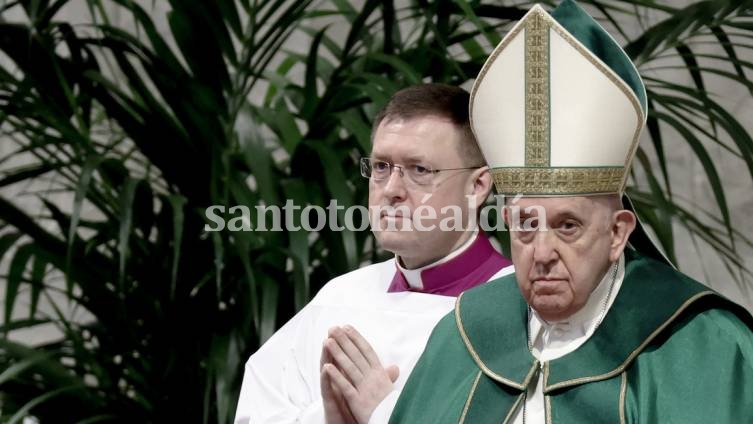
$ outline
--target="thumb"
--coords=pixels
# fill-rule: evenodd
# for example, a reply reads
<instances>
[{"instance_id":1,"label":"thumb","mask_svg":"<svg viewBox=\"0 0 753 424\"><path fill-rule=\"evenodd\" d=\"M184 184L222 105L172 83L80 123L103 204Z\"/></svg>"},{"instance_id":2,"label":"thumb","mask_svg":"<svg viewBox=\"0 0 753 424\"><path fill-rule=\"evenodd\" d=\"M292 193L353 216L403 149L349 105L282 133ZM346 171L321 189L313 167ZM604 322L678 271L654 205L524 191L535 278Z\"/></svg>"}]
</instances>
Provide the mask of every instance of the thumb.
<instances>
[{"instance_id":1,"label":"thumb","mask_svg":"<svg viewBox=\"0 0 753 424\"><path fill-rule=\"evenodd\" d=\"M399 375L399 369L396 365L392 365L388 367L387 366L386 370L389 377L392 383L393 382L394 383L397 379Z\"/></svg>"}]
</instances>

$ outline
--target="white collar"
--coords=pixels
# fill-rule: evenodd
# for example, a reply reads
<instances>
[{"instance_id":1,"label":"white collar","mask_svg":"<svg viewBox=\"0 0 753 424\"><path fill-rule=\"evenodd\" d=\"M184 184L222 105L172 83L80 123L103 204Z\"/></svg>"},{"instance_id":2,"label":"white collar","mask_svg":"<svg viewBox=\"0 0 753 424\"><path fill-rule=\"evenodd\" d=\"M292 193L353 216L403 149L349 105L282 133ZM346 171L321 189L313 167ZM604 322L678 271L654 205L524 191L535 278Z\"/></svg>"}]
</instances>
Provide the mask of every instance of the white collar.
<instances>
[{"instance_id":1,"label":"white collar","mask_svg":"<svg viewBox=\"0 0 753 424\"><path fill-rule=\"evenodd\" d=\"M395 261L398 269L403 275L406 281L411 288L420 290L424 287L421 274L425 270L447 262L455 258L467 250L475 241L478 236L479 229L477 227L468 239L459 247L444 257L434 262L419 268L413 269L408 269L403 266L399 257L396 254Z\"/></svg>"},{"instance_id":2,"label":"white collar","mask_svg":"<svg viewBox=\"0 0 753 424\"><path fill-rule=\"evenodd\" d=\"M617 270L612 284L614 270L611 266L589 297L585 305L577 312L565 320L554 322L548 322L542 319L536 311L531 309L529 324L533 354L543 361L555 359L573 351L581 345L592 335L611 307L621 286L624 276L624 255L620 255L617 265Z\"/></svg>"}]
</instances>

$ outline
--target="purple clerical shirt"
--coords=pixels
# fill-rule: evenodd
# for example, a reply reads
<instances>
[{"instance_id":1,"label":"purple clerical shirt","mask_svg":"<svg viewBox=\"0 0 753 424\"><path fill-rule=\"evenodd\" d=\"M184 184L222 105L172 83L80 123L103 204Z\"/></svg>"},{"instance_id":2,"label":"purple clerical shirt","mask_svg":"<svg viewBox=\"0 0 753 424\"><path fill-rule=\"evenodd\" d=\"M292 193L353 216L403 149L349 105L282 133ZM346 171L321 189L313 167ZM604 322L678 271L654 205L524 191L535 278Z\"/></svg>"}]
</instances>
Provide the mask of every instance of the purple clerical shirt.
<instances>
[{"instance_id":1,"label":"purple clerical shirt","mask_svg":"<svg viewBox=\"0 0 753 424\"><path fill-rule=\"evenodd\" d=\"M401 270L397 270L389 287L388 292L414 291L431 294L436 294L448 296L457 296L462 292L478 285L486 282L496 273L503 268L512 265L511 261L499 253L491 244L487 236L480 232L473 243L462 253L450 260L434 266L430 266L420 272L423 289L411 288Z\"/></svg>"}]
</instances>

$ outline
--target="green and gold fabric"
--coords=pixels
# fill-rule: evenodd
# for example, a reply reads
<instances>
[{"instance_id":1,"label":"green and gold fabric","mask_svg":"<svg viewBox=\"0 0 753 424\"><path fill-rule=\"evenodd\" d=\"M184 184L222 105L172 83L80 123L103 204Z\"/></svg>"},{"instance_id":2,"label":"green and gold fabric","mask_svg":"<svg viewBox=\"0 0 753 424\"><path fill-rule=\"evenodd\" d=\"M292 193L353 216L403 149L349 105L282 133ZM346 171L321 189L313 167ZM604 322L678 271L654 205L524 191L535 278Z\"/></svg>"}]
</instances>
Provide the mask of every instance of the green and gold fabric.
<instances>
[{"instance_id":1,"label":"green and gold fabric","mask_svg":"<svg viewBox=\"0 0 753 424\"><path fill-rule=\"evenodd\" d=\"M424 352L403 390L390 420L391 424L442 423L496 424L510 422L523 401L524 390L539 373L544 373L545 412L548 423L753 423L753 323L746 311L670 267L632 251L626 251L625 281L610 310L592 337L577 350L561 358L540 364L529 351L526 332L527 306L518 289L513 275L483 285L462 295L457 301L454 314L447 315L435 328Z\"/></svg>"},{"instance_id":2,"label":"green and gold fabric","mask_svg":"<svg viewBox=\"0 0 753 424\"><path fill-rule=\"evenodd\" d=\"M568 353L541 363L531 351L528 329L531 311L521 295L514 275L487 283L459 296L454 313L444 317L434 330L395 407L390 424L449 423L494 424L526 421L526 393L543 393L543 410L546 423L730 423L753 423L753 319L748 312L663 262L650 258L645 239L643 245L625 250L625 274L615 298L591 336ZM612 37L572 0L565 0L550 14L537 5L502 39L485 64L472 89L470 120L500 194L544 197L622 194L646 116L647 103L644 85L633 64Z\"/></svg>"}]
</instances>

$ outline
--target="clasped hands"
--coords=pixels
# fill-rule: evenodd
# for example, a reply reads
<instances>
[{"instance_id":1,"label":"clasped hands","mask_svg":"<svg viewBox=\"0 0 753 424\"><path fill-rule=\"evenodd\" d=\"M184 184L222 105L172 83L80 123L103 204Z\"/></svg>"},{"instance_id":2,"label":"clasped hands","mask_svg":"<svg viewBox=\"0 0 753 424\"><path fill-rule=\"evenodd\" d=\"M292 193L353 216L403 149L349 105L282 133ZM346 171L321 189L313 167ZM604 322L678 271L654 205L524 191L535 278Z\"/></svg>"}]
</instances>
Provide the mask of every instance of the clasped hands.
<instances>
[{"instance_id":1,"label":"clasped hands","mask_svg":"<svg viewBox=\"0 0 753 424\"><path fill-rule=\"evenodd\" d=\"M323 344L320 362L320 381L326 424L366 424L379 403L393 390L393 385L399 374L398 367L394 365L384 368L370 344L352 326L331 327Z\"/></svg>"}]
</instances>

